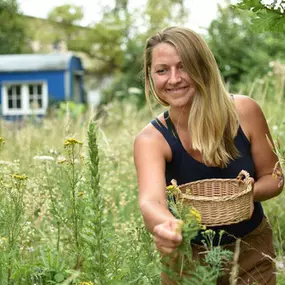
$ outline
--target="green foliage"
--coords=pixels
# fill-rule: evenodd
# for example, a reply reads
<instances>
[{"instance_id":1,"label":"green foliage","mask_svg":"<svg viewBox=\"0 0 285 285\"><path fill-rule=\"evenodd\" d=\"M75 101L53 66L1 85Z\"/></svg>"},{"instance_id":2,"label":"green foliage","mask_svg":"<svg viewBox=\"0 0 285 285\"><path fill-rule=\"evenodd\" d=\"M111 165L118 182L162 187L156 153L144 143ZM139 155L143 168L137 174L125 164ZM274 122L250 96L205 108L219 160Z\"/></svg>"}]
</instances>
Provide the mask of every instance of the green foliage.
<instances>
[{"instance_id":1,"label":"green foliage","mask_svg":"<svg viewBox=\"0 0 285 285\"><path fill-rule=\"evenodd\" d=\"M28 41L27 36L25 31L26 29L26 24L24 20L21 16L19 10L18 5L16 0L0 0L0 44L1 42L0 49L0 54L8 54L23 53L29 51L28 45Z\"/></svg>"},{"instance_id":2,"label":"green foliage","mask_svg":"<svg viewBox=\"0 0 285 285\"><path fill-rule=\"evenodd\" d=\"M214 247L213 243L216 233L212 230L206 229L206 227L201 225L201 215L196 209L191 207L185 202L180 190L173 180L173 185L167 186L168 202L168 206L175 217L181 221L183 241L177 251L178 257L169 256L163 257L163 264L171 264L163 267L164 271L174 280L180 281L183 284L194 284L215 285L219 277L223 275L223 270L226 264L232 259L233 253L219 245ZM203 241L205 250L200 256L199 260L193 260L192 253L191 242L195 237L200 229L203 236ZM219 234L219 239L220 241L223 233L222 230ZM172 265L173 257L176 263Z\"/></svg>"},{"instance_id":3,"label":"green foliage","mask_svg":"<svg viewBox=\"0 0 285 285\"><path fill-rule=\"evenodd\" d=\"M99 183L100 179L99 168L99 152L97 142L97 129L94 122L90 121L88 129L88 148L89 154L90 184L91 188L90 199L90 204L86 210L87 217L85 231L83 231L84 239L85 244L89 247L88 260L88 270L92 273L91 277L95 284L106 284L107 276L106 243L108 243L104 229L104 225L103 210L104 204L102 199L101 190Z\"/></svg>"},{"instance_id":4,"label":"green foliage","mask_svg":"<svg viewBox=\"0 0 285 285\"><path fill-rule=\"evenodd\" d=\"M274 1L270 4L264 4L259 0L245 0L232 7L235 7L244 10L249 10L253 12L251 21L253 30L259 32L264 32L268 31L273 32L280 32L284 34L285 28L285 15L284 11L285 7L285 1L283 0L278 2Z\"/></svg>"},{"instance_id":5,"label":"green foliage","mask_svg":"<svg viewBox=\"0 0 285 285\"><path fill-rule=\"evenodd\" d=\"M96 284L123 285L127 284L150 285L159 284L161 267L160 256L154 247L152 236L145 230L137 201L137 184L133 160L133 141L135 136L151 118L151 114L147 108L138 109L131 104L115 101L103 107L102 116L95 122L90 122L85 118L94 117L95 113L79 114L72 119L67 113L57 117L46 118L36 129L31 121L23 121L21 125L0 121L1 136L0 141L1 160L0 167L0 284L7 285L9 257L13 257L11 264L11 283L24 285L33 284L41 285L56 284L68 285L73 284L79 285ZM206 245L205 259L208 265L197 266L190 279L184 279L182 284L213 284L229 255L222 247L211 247L212 233L208 232L205 237ZM285 195L281 194L278 198L266 202L266 212L273 226L278 265L277 270L278 281L284 285L284 259L285 221L283 208ZM285 144L284 113L282 104L276 104L266 96L260 98L271 128L273 137L279 137L281 146ZM197 216L192 222L183 226L185 237L194 234L193 224L197 222ZM9 247L8 230L18 237L13 247ZM83 145L77 143L72 137L81 138ZM25 177L18 173L25 173L29 179L18 180ZM186 221L190 210L185 210ZM16 200L12 193L18 195ZM20 211L14 209L16 204ZM76 241L80 244L77 248Z\"/></svg>"},{"instance_id":6,"label":"green foliage","mask_svg":"<svg viewBox=\"0 0 285 285\"><path fill-rule=\"evenodd\" d=\"M226 8L219 8L219 14L216 20L212 22L208 30L207 40L211 49L215 56L222 74L226 82L231 85L231 89L235 92L239 92L239 89L247 82L252 83L253 79L261 78L270 71L269 63L277 59L285 61L285 47L283 43L283 38L282 34L267 33L259 34L251 30L249 22L251 18L250 12L232 8L227 6Z\"/></svg>"},{"instance_id":7,"label":"green foliage","mask_svg":"<svg viewBox=\"0 0 285 285\"><path fill-rule=\"evenodd\" d=\"M169 25L176 25L179 23L184 23L186 20L187 12L184 6L183 0L168 0L162 1L148 0L146 6L144 13L147 18L148 31L147 32L149 35Z\"/></svg>"},{"instance_id":8,"label":"green foliage","mask_svg":"<svg viewBox=\"0 0 285 285\"><path fill-rule=\"evenodd\" d=\"M65 4L65 5L58 6L56 7L48 13L48 19L53 20L51 21L59 22L66 25L73 25L83 19L83 10L81 6L78 6L69 4Z\"/></svg>"},{"instance_id":9,"label":"green foliage","mask_svg":"<svg viewBox=\"0 0 285 285\"><path fill-rule=\"evenodd\" d=\"M76 24L80 22L83 18L83 8L80 6L68 4L58 6L51 10L48 15L48 19L54 26L54 31L52 32L52 36L54 39L53 43L57 43L64 40L67 44L68 49L69 48L70 42L75 39L77 39L80 32L76 26Z\"/></svg>"}]
</instances>

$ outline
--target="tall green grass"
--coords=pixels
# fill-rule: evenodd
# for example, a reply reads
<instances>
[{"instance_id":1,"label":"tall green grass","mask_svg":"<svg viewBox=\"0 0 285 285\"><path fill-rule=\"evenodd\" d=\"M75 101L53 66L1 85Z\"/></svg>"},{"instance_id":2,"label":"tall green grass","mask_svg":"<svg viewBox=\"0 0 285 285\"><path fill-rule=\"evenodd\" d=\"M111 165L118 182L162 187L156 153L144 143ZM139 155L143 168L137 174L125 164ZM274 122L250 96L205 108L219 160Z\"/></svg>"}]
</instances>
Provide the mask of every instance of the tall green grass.
<instances>
[{"instance_id":1,"label":"tall green grass","mask_svg":"<svg viewBox=\"0 0 285 285\"><path fill-rule=\"evenodd\" d=\"M138 205L138 193L136 177L133 161L133 142L136 135L152 118L151 112L146 108L138 110L132 104L113 102L103 108L99 114L95 111L73 116L68 109L59 116L45 118L41 123L28 119L18 123L0 121L0 135L6 142L0 141L0 284L114 284L158 284L161 267L159 255L154 248L151 237L144 227ZM267 214L273 226L275 247L277 254L278 284L285 284L284 257L285 241L284 193L280 196L264 203ZM274 138L279 140L281 146L285 146L284 101L275 100L272 95L261 93L254 87L251 91L251 96L259 102L265 113Z\"/></svg>"}]
</instances>

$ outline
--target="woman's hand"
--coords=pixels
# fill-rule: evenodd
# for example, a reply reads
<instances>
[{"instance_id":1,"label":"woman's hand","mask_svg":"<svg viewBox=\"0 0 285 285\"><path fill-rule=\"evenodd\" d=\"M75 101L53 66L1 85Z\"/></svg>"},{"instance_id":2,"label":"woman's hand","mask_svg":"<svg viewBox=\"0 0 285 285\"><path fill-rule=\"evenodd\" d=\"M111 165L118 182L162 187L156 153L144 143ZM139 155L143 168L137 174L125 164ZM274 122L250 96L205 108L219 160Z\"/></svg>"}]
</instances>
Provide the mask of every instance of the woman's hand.
<instances>
[{"instance_id":1,"label":"woman's hand","mask_svg":"<svg viewBox=\"0 0 285 285\"><path fill-rule=\"evenodd\" d=\"M172 219L165 222L154 227L153 231L154 239L155 244L158 251L164 255L169 255L173 253L177 247L181 244L182 240L182 231L183 221L181 220L176 220Z\"/></svg>"}]
</instances>

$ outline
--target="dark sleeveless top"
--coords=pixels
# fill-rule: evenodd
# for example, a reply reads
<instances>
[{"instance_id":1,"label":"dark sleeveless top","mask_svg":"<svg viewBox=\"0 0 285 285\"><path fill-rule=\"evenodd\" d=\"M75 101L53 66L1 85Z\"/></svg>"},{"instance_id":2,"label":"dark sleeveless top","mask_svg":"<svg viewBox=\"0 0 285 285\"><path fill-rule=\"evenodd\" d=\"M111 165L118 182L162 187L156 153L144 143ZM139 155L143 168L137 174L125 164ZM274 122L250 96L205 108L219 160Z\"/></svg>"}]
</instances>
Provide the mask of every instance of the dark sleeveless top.
<instances>
[{"instance_id":1,"label":"dark sleeveless top","mask_svg":"<svg viewBox=\"0 0 285 285\"><path fill-rule=\"evenodd\" d=\"M251 177L255 178L255 169L250 150L250 143L240 127L234 141L237 148L240 154L238 158L232 160L226 168L212 167L208 167L203 163L196 160L185 150L179 138L167 111L163 113L167 126L163 125L157 118L151 121L152 125L159 131L160 131L170 146L172 153L172 159L170 162L166 162L166 185L170 185L172 178L176 180L178 185L203 179L220 178L236 178L241 170L245 170L249 173ZM219 240L219 234L215 234L214 245L221 244L227 244L235 241L235 238L242 237L254 230L261 222L264 215L262 207L260 202L254 202L254 211L251 219L230 225L210 227L207 229L212 229L217 233L221 230L225 230L226 234L223 234L220 243ZM202 244L202 232L201 230L192 242L198 244Z\"/></svg>"}]
</instances>

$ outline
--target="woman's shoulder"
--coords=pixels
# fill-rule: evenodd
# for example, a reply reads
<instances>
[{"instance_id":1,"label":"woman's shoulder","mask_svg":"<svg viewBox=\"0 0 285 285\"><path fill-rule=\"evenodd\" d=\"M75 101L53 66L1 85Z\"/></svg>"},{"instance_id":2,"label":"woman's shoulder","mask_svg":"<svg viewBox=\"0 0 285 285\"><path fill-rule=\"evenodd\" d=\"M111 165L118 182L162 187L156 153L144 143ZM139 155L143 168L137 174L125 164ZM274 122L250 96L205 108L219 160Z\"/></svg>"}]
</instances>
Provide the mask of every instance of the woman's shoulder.
<instances>
[{"instance_id":1,"label":"woman's shoulder","mask_svg":"<svg viewBox=\"0 0 285 285\"><path fill-rule=\"evenodd\" d=\"M244 132L249 139L255 131L257 131L264 126L266 121L262 110L258 103L253 99L248 96L242 95L235 95L234 98L235 105L239 116L240 124Z\"/></svg>"},{"instance_id":2,"label":"woman's shoulder","mask_svg":"<svg viewBox=\"0 0 285 285\"><path fill-rule=\"evenodd\" d=\"M165 154L167 153L168 147L163 135L152 123L153 122L149 122L136 136L134 141L135 151L139 151L139 152L151 149L152 151L154 150L158 152L162 152ZM162 114L155 118L159 120L161 124L165 125L166 124L163 118L163 114Z\"/></svg>"},{"instance_id":3,"label":"woman's shoulder","mask_svg":"<svg viewBox=\"0 0 285 285\"><path fill-rule=\"evenodd\" d=\"M135 143L136 142L155 143L156 142L163 138L163 135L157 129L152 122L150 122L136 135L135 139ZM165 122L163 118L163 114L160 114L159 116L154 119L155 120L159 120L160 123L164 125L165 125Z\"/></svg>"},{"instance_id":4,"label":"woman's shoulder","mask_svg":"<svg viewBox=\"0 0 285 285\"><path fill-rule=\"evenodd\" d=\"M245 95L237 94L236 95L235 93L234 98L235 105L240 116L245 117L251 117L255 115L259 115L261 111L262 112L260 107L256 101L250 97Z\"/></svg>"}]
</instances>

